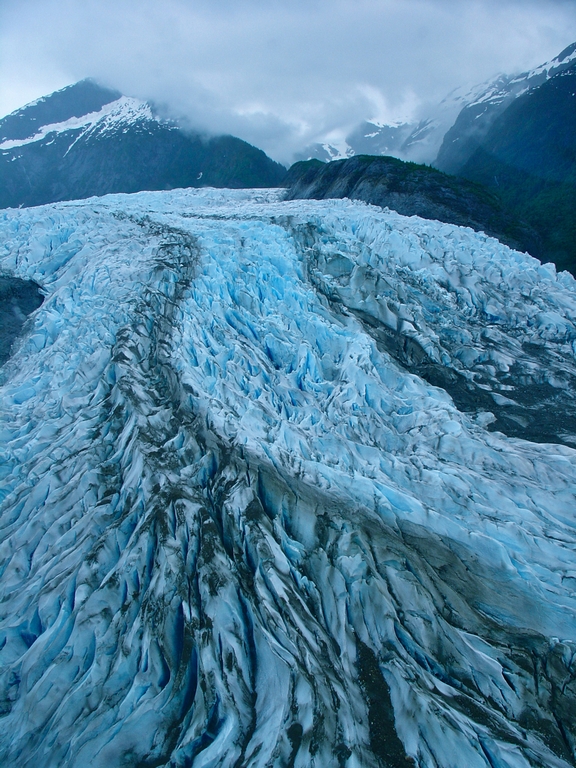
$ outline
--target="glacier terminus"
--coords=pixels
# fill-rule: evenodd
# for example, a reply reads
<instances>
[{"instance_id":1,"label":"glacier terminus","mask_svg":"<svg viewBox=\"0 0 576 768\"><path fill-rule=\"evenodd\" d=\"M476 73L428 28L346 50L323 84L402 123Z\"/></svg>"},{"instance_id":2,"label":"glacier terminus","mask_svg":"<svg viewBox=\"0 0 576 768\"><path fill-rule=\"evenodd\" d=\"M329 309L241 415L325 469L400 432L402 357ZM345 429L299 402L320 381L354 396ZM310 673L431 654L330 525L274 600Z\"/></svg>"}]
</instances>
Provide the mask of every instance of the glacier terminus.
<instances>
[{"instance_id":1,"label":"glacier terminus","mask_svg":"<svg viewBox=\"0 0 576 768\"><path fill-rule=\"evenodd\" d=\"M118 195L0 212L0 276L40 285L44 300L29 316L0 372L0 764L22 768L369 768L415 765L424 768L567 768L576 762L576 286L573 278L469 229L398 214L349 200L282 201L282 191L200 189Z\"/></svg>"}]
</instances>

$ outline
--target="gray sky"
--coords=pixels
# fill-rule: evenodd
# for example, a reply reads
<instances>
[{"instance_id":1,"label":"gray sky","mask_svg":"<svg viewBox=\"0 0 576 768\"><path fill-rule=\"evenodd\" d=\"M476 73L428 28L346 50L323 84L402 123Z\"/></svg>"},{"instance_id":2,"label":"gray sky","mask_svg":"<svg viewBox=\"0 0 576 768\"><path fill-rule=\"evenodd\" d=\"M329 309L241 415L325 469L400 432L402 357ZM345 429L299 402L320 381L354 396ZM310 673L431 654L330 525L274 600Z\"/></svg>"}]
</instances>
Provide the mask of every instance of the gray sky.
<instances>
[{"instance_id":1,"label":"gray sky","mask_svg":"<svg viewBox=\"0 0 576 768\"><path fill-rule=\"evenodd\" d=\"M479 83L498 73L522 71L550 59L576 39L576 0L254 0L0 0L0 116L34 99L89 75L130 95L162 102L173 115L186 116L192 126L212 132L230 132L258 145L279 161L290 162L292 153L330 133L341 136L364 118L387 120L416 117L458 85Z\"/></svg>"}]
</instances>

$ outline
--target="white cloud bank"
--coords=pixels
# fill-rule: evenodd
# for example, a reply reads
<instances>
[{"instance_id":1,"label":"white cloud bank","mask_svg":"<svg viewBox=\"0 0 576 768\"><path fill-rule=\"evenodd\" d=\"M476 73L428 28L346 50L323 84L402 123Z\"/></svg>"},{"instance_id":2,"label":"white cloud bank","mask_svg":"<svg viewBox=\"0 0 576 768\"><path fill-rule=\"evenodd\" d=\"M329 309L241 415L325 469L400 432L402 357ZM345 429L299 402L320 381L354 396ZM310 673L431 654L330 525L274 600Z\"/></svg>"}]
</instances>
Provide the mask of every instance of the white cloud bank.
<instances>
[{"instance_id":1,"label":"white cloud bank","mask_svg":"<svg viewBox=\"0 0 576 768\"><path fill-rule=\"evenodd\" d=\"M21 0L0 0L0 114L4 114L37 97L89 75L130 95L162 102L170 113L186 117L191 126L211 132L231 132L261 147L276 159L289 163L293 152L328 134L343 134L364 118L391 119L414 116L429 102L437 103L455 86L478 83L500 71L521 71L550 58L576 39L576 3L569 0L268 0Z\"/></svg>"}]
</instances>

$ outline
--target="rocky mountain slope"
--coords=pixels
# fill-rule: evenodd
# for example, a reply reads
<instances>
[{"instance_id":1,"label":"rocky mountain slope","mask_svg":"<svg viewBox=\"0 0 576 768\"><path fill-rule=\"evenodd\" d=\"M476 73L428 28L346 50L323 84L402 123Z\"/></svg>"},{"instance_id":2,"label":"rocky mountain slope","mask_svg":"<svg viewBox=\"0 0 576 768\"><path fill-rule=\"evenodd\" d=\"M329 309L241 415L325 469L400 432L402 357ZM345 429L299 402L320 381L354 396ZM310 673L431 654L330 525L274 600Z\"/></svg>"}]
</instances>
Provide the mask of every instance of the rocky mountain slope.
<instances>
[{"instance_id":1,"label":"rocky mountain slope","mask_svg":"<svg viewBox=\"0 0 576 768\"><path fill-rule=\"evenodd\" d=\"M13 279L37 282L45 295L0 373L0 582L0 763L21 768L191 767L393 768L570 768L576 759L576 528L574 518L576 478L576 289L574 279L473 231L344 200L282 202L278 191L187 190L143 193L0 212L0 270Z\"/></svg>"},{"instance_id":2,"label":"rocky mountain slope","mask_svg":"<svg viewBox=\"0 0 576 768\"><path fill-rule=\"evenodd\" d=\"M37 101L0 120L0 207L27 206L62 200L76 199L116 192L207 186L238 188L276 186L285 174L285 169L254 147L232 136L207 137L181 130L176 124L159 118L148 104L102 87L90 80L85 80Z\"/></svg>"},{"instance_id":3,"label":"rocky mountain slope","mask_svg":"<svg viewBox=\"0 0 576 768\"><path fill-rule=\"evenodd\" d=\"M506 244L539 255L541 245L536 232L503 209L497 197L480 186L445 174L426 166L409 163L390 157L357 156L346 160L334 161L326 165L318 161L298 162L291 167L283 183L287 188L286 199L309 199L348 198L390 208L406 216L416 215L421 217L469 227L496 237Z\"/></svg>"}]
</instances>

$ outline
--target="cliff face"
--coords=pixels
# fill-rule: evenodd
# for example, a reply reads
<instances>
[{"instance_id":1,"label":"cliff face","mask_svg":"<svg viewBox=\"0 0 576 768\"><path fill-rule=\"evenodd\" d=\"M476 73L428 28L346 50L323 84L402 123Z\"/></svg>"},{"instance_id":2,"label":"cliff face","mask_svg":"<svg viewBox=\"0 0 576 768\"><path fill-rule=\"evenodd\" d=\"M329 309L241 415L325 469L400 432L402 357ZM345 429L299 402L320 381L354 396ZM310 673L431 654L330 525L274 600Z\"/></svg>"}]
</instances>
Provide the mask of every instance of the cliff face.
<instances>
[{"instance_id":1,"label":"cliff face","mask_svg":"<svg viewBox=\"0 0 576 768\"><path fill-rule=\"evenodd\" d=\"M409 163L390 157L357 156L350 159L324 164L317 161L299 162L291 167L283 183L287 188L287 199L314 199L347 198L389 208L407 216L417 215L423 218L469 227L495 237L511 247L537 256L541 255L541 245L538 237L532 228L509 215L502 207L496 195L469 181L450 176L428 166Z\"/></svg>"}]
</instances>

